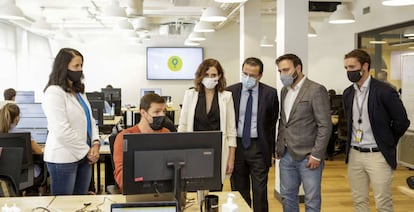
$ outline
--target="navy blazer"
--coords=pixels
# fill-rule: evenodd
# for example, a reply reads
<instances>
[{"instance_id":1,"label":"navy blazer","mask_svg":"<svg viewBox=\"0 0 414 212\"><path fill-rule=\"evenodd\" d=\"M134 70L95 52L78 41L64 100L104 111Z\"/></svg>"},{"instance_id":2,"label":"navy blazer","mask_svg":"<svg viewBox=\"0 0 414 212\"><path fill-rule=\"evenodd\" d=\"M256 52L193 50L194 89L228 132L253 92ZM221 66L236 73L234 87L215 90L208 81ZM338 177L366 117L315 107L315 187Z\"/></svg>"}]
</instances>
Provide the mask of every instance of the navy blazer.
<instances>
[{"instance_id":1,"label":"navy blazer","mask_svg":"<svg viewBox=\"0 0 414 212\"><path fill-rule=\"evenodd\" d=\"M257 125L258 141L260 144L264 161L269 168L272 164L271 160L275 150L275 137L276 123L278 118L279 110L279 102L276 89L265 84L259 82L258 97ZM235 108L236 127L238 127L240 102L242 89L242 83L238 83L225 88L232 93Z\"/></svg>"},{"instance_id":2,"label":"navy blazer","mask_svg":"<svg viewBox=\"0 0 414 212\"><path fill-rule=\"evenodd\" d=\"M397 91L387 84L372 77L369 85L368 108L368 113L373 135L378 146L385 159L392 169L396 169L397 165L396 158L396 147L399 141L399 138L403 135L410 125L410 122L407 117L407 114L402 102L399 97ZM347 127L348 131L347 136L346 163L348 161L352 132L352 112L355 89L351 84L343 93L343 98L344 108L347 119Z\"/></svg>"}]
</instances>

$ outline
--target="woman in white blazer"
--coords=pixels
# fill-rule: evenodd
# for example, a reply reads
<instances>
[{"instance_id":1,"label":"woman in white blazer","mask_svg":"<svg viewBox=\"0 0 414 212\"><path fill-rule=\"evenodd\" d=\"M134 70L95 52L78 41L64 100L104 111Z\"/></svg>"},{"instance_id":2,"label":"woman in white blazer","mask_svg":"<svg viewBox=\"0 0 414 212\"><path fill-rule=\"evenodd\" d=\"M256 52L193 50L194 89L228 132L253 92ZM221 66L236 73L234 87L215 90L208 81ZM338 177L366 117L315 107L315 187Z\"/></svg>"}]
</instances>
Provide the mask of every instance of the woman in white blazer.
<instances>
[{"instance_id":1,"label":"woman in white blazer","mask_svg":"<svg viewBox=\"0 0 414 212\"><path fill-rule=\"evenodd\" d=\"M196 88L187 90L185 93L180 117L178 131L180 132L203 131L220 130L222 133L222 165L221 169L222 177L222 182L224 182L225 177L233 172L235 153L235 149L237 145L236 138L235 114L232 93L224 90L226 86L226 81L222 67L218 61L214 59L206 59L199 65L194 82Z\"/></svg>"},{"instance_id":2,"label":"woman in white blazer","mask_svg":"<svg viewBox=\"0 0 414 212\"><path fill-rule=\"evenodd\" d=\"M83 57L76 49L64 48L59 51L54 62L52 71L45 89L44 101L42 105L48 122L48 135L44 152L44 160L47 164L51 179L51 195L60 195L87 194L92 174L92 164L96 163L99 157L99 152L100 144L98 130L95 123L89 103L84 92L84 85L82 82L83 75L82 71Z\"/></svg>"}]
</instances>

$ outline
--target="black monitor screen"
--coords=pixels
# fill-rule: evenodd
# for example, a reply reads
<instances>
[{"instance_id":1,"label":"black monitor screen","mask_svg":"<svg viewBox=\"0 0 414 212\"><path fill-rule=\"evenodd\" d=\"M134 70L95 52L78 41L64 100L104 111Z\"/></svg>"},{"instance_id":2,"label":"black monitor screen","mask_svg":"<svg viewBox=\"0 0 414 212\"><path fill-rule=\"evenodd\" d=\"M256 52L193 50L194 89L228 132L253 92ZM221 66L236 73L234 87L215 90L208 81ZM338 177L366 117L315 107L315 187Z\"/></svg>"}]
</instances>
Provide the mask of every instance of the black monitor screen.
<instances>
[{"instance_id":1,"label":"black monitor screen","mask_svg":"<svg viewBox=\"0 0 414 212\"><path fill-rule=\"evenodd\" d=\"M124 134L123 175L123 194L129 195L140 194L152 194L173 192L175 176L175 167L180 166L181 189L185 191L208 190L220 190L222 185L221 178L221 168L222 136L220 131L205 132L156 133L146 134Z\"/></svg>"},{"instance_id":2,"label":"black monitor screen","mask_svg":"<svg viewBox=\"0 0 414 212\"><path fill-rule=\"evenodd\" d=\"M121 100L121 88L102 88L101 90L104 95L106 101Z\"/></svg>"},{"instance_id":3,"label":"black monitor screen","mask_svg":"<svg viewBox=\"0 0 414 212\"><path fill-rule=\"evenodd\" d=\"M87 92L86 94L88 101L95 100L105 100L105 96L103 92Z\"/></svg>"},{"instance_id":4,"label":"black monitor screen","mask_svg":"<svg viewBox=\"0 0 414 212\"><path fill-rule=\"evenodd\" d=\"M122 98L121 92L121 88L102 88L101 90L104 95L105 99L111 106L115 106L115 114L116 116L120 116L122 115L121 108L121 96Z\"/></svg>"},{"instance_id":5,"label":"black monitor screen","mask_svg":"<svg viewBox=\"0 0 414 212\"><path fill-rule=\"evenodd\" d=\"M330 96L331 111L333 115L337 115L339 110L341 110L343 106L341 105L343 104L342 101L342 95L334 95Z\"/></svg>"},{"instance_id":6,"label":"black monitor screen","mask_svg":"<svg viewBox=\"0 0 414 212\"><path fill-rule=\"evenodd\" d=\"M29 187L33 185L33 160L31 144L31 140L30 133L26 132L27 133L0 133L0 147L19 147L23 148L22 174L21 177L19 188L22 189Z\"/></svg>"},{"instance_id":7,"label":"black monitor screen","mask_svg":"<svg viewBox=\"0 0 414 212\"><path fill-rule=\"evenodd\" d=\"M96 126L102 126L103 124L103 115L105 108L104 100L89 100L90 106L91 104L92 115L94 118L96 122Z\"/></svg>"}]
</instances>

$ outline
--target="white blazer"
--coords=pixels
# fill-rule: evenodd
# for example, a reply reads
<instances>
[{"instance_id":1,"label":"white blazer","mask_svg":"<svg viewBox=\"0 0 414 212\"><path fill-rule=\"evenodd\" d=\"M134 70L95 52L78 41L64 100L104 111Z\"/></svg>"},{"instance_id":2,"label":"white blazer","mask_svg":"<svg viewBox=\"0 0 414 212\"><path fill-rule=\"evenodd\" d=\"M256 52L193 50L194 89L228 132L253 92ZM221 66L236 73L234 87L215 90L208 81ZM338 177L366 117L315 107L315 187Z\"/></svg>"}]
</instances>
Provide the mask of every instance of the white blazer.
<instances>
[{"instance_id":1,"label":"white blazer","mask_svg":"<svg viewBox=\"0 0 414 212\"><path fill-rule=\"evenodd\" d=\"M42 106L48 122L48 134L44 152L44 161L54 163L69 163L76 162L84 158L88 152L90 148L87 143L87 122L84 109L73 94L65 92L60 86L52 85L47 88ZM94 125L95 121L91 112L92 132L92 140L99 140L98 128ZM83 93L82 97L88 106L90 112L91 108L86 96Z\"/></svg>"},{"instance_id":2,"label":"white blazer","mask_svg":"<svg viewBox=\"0 0 414 212\"><path fill-rule=\"evenodd\" d=\"M224 182L228 158L229 158L229 147L236 147L237 145L236 138L237 134L235 122L235 114L232 93L228 91L224 91L222 92L218 92L218 99L220 114L220 130L222 133L222 161L221 165L222 177L222 182ZM178 132L193 132L195 110L198 100L198 92L193 89L185 91L179 123Z\"/></svg>"}]
</instances>

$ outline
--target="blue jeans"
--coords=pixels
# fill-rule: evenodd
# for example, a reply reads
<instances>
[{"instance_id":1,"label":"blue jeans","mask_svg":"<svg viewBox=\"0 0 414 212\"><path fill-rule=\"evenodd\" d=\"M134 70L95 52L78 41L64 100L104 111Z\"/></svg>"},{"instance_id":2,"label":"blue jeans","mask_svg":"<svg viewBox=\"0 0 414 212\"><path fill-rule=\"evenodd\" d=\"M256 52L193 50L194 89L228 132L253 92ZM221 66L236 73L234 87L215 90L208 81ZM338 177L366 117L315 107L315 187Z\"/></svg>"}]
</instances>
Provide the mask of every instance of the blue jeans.
<instances>
[{"instance_id":1,"label":"blue jeans","mask_svg":"<svg viewBox=\"0 0 414 212\"><path fill-rule=\"evenodd\" d=\"M47 162L48 171L50 175L51 181L51 195L80 195L87 194L92 175L92 165L88 164L88 160L85 158L77 162L69 163L51 163Z\"/></svg>"},{"instance_id":2,"label":"blue jeans","mask_svg":"<svg viewBox=\"0 0 414 212\"><path fill-rule=\"evenodd\" d=\"M321 179L324 163L322 158L319 168L314 169L310 169L306 167L308 162L308 157L301 161L295 161L288 152L286 150L284 155L281 159L279 164L280 172L280 188L282 200L283 208L283 212L299 212L299 187L302 182L305 194L305 206L306 212L319 212L321 209Z\"/></svg>"}]
</instances>

